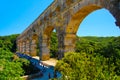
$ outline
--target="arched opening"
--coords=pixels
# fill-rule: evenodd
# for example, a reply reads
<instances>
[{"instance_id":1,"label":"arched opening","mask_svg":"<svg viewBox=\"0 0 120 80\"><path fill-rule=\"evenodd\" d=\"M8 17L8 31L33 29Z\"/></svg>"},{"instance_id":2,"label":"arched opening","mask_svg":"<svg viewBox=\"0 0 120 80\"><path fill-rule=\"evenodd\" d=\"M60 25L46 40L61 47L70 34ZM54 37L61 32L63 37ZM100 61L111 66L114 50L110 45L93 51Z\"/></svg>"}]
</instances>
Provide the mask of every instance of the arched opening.
<instances>
[{"instance_id":1,"label":"arched opening","mask_svg":"<svg viewBox=\"0 0 120 80\"><path fill-rule=\"evenodd\" d=\"M97 36L101 37L114 36L119 36L120 35L119 31L120 32L119 26L118 28L115 23L116 21L112 14L106 9L104 8L97 10L88 15L82 22L79 27L77 32L77 36Z\"/></svg>"},{"instance_id":2,"label":"arched opening","mask_svg":"<svg viewBox=\"0 0 120 80\"><path fill-rule=\"evenodd\" d=\"M76 34L78 30L79 26L86 16L90 14L90 13L94 11L102 8L102 7L94 5L90 5L86 6L82 8L77 12L73 15L69 23L68 24L66 31L66 33L72 33Z\"/></svg>"},{"instance_id":3,"label":"arched opening","mask_svg":"<svg viewBox=\"0 0 120 80\"><path fill-rule=\"evenodd\" d=\"M106 56L106 55L108 56L107 52L105 54L104 50L101 49L103 46L104 48L109 46L107 46L108 44L108 42L110 42L113 36L120 36L120 30L115 24L115 19L112 15L108 10L103 8L104 9L100 9L96 11L95 11L87 16L82 22L79 27L78 32L77 30L77 35L80 37L77 37L76 46L75 51L78 52L93 53L98 53ZM105 51L109 51L110 51L109 47L108 50Z\"/></svg>"},{"instance_id":4,"label":"arched opening","mask_svg":"<svg viewBox=\"0 0 120 80\"><path fill-rule=\"evenodd\" d=\"M22 43L23 42L19 41L16 43L18 44L17 47L18 50L16 50L22 52Z\"/></svg>"},{"instance_id":5,"label":"arched opening","mask_svg":"<svg viewBox=\"0 0 120 80\"><path fill-rule=\"evenodd\" d=\"M56 30L54 29L51 34L51 36L50 40L51 38L50 43L50 57L53 58L57 58L58 56L58 40Z\"/></svg>"},{"instance_id":6,"label":"arched opening","mask_svg":"<svg viewBox=\"0 0 120 80\"><path fill-rule=\"evenodd\" d=\"M29 56L30 52L30 40L28 39L26 39L26 54L28 54Z\"/></svg>"},{"instance_id":7,"label":"arched opening","mask_svg":"<svg viewBox=\"0 0 120 80\"><path fill-rule=\"evenodd\" d=\"M22 53L25 53L26 49L26 46L25 43L26 45L25 41L22 41Z\"/></svg>"},{"instance_id":8,"label":"arched opening","mask_svg":"<svg viewBox=\"0 0 120 80\"><path fill-rule=\"evenodd\" d=\"M103 7L99 6L92 4L94 5L89 5L84 7L79 10L74 14L73 15L68 23L68 25L66 29L65 41L64 42L65 50L63 51L68 52L69 52L73 51L71 52L75 51L76 36L76 34L78 30L79 26L85 17L89 14L94 11L102 8Z\"/></svg>"},{"instance_id":9,"label":"arched opening","mask_svg":"<svg viewBox=\"0 0 120 80\"><path fill-rule=\"evenodd\" d=\"M119 52L120 54L119 49L119 43L120 37L118 38L116 38L109 43L109 41L106 45L106 42L103 42L101 45L101 40L104 40L100 38L99 42L98 40L97 43L90 41L90 40L89 36L88 39L87 37L88 41L84 41L82 44L81 39L80 40L81 43L79 43L79 49L80 47L79 51L76 52L85 53L89 54L87 53L93 54L94 52L94 56L97 55L101 55L101 53L103 58L103 54L108 60L109 58L108 65L111 64L115 64L116 67L116 64L118 68L119 67L116 63L119 59L120 57L120 56L118 57ZM88 7L88 11L86 7L85 9L85 12L79 12L80 11L82 11L82 10L80 10L75 14L73 16L70 22L67 27L67 31L66 29L67 34L76 34L78 31L79 26L85 17L93 11L100 9L99 7L97 8L97 6L93 6L95 7L96 7L96 8L90 7L94 9L91 9L91 11ZM109 27L105 26L101 26L99 27L104 27L104 30L107 30L105 31L109 30L110 25ZM90 26L90 25L86 23L87 27L87 28L91 28L93 26ZM117 68L115 69L117 73L118 70L118 73L116 74L119 74L119 69ZM87 33L89 32L87 31L91 29L88 29L84 31ZM108 39L104 41L107 41L112 38L108 38ZM103 19L108 17L106 16L107 17L102 17ZM106 21L103 23L107 22L109 21ZM83 10L83 11L84 11L84 7L83 9L82 7ZM69 53L68 57L70 55ZM100 18L96 19L97 20ZM92 23L95 24L97 23ZM99 26L94 26L97 27ZM120 36L120 33L118 33L119 34ZM100 23L99 25L101 25ZM75 62L74 60L73 62ZM114 63L112 63L113 61ZM106 27L108 28L105 28ZM113 33L114 35L114 32ZM112 43L113 42L115 43ZM100 54L97 54L98 53ZM88 59L88 56L87 57Z\"/></svg>"},{"instance_id":10,"label":"arched opening","mask_svg":"<svg viewBox=\"0 0 120 80\"><path fill-rule=\"evenodd\" d=\"M40 44L40 59L43 60L48 60L50 57L50 46L51 36L54 29L54 27L52 26L47 26L45 30L44 29L43 33Z\"/></svg>"},{"instance_id":11,"label":"arched opening","mask_svg":"<svg viewBox=\"0 0 120 80\"><path fill-rule=\"evenodd\" d=\"M30 54L32 56L38 56L37 49L38 37L38 35L37 34L33 34L31 42L31 44L30 49L31 47Z\"/></svg>"},{"instance_id":12,"label":"arched opening","mask_svg":"<svg viewBox=\"0 0 120 80\"><path fill-rule=\"evenodd\" d=\"M67 35L70 35L70 37L69 38L71 38L69 40L71 39L71 41L73 41L72 44L75 44L75 41L74 40L72 40L73 39L73 37L71 37L72 35L71 34L75 34L76 35L76 33L78 32L79 25L82 23L82 21L86 18L86 16L88 16L91 12L101 9L102 7L101 6L97 6L97 5L89 5L82 8L77 12L72 17L70 21L68 24L67 28L66 28L66 37L67 37ZM75 49L75 47L71 47ZM86 33L87 33L87 30L86 30ZM94 24L96 24L95 22ZM90 28L90 26L88 28ZM103 18L104 19L104 18ZM87 24L87 23L86 23ZM108 30L108 29L107 29ZM74 37L75 38L75 37Z\"/></svg>"}]
</instances>

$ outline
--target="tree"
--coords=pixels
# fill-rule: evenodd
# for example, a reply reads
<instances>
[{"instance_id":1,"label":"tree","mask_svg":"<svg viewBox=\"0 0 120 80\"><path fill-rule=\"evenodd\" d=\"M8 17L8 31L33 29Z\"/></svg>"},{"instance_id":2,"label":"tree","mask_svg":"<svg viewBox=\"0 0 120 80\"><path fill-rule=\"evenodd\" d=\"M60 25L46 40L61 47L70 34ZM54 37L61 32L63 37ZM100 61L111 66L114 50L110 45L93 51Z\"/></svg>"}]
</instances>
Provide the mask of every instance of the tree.
<instances>
[{"instance_id":1,"label":"tree","mask_svg":"<svg viewBox=\"0 0 120 80\"><path fill-rule=\"evenodd\" d=\"M18 80L22 79L20 77L24 75L34 74L35 73L39 71L38 69L31 64L30 63L27 59L20 58L16 56L13 52L17 51L16 50L16 39L18 35L11 35L9 36L3 36L1 37L0 35L0 80Z\"/></svg>"},{"instance_id":2,"label":"tree","mask_svg":"<svg viewBox=\"0 0 120 80\"><path fill-rule=\"evenodd\" d=\"M52 32L51 40L50 45L51 45L50 48L50 53L51 57L56 58L57 57L58 47L58 40L55 32Z\"/></svg>"},{"instance_id":3,"label":"tree","mask_svg":"<svg viewBox=\"0 0 120 80\"><path fill-rule=\"evenodd\" d=\"M22 64L17 62L18 63L14 62L11 62L7 60L3 59L0 59L0 64L1 62L0 67L0 80L21 80L21 78L19 78L23 75L23 71L24 72L22 68L21 69Z\"/></svg>"},{"instance_id":4,"label":"tree","mask_svg":"<svg viewBox=\"0 0 120 80\"><path fill-rule=\"evenodd\" d=\"M5 50L10 50L12 52L16 52L16 39L19 34L15 34L15 35L6 36L2 36L2 38L0 35L0 47L4 49Z\"/></svg>"},{"instance_id":5,"label":"tree","mask_svg":"<svg viewBox=\"0 0 120 80\"><path fill-rule=\"evenodd\" d=\"M114 71L115 67L113 64L109 65L107 64L108 60L109 59L104 58L103 56L90 54L83 53L79 53L69 52L71 53L66 53L65 57L61 60L59 61L55 67L55 70L60 71L62 74L62 79L65 80L116 80L117 78L117 77Z\"/></svg>"},{"instance_id":6,"label":"tree","mask_svg":"<svg viewBox=\"0 0 120 80\"><path fill-rule=\"evenodd\" d=\"M7 51L1 48L0 51L1 51L0 54L1 55L0 58L0 80L17 80L21 79L20 76L22 76L24 74L24 70L22 68L22 63L13 61L13 53L11 53L8 49Z\"/></svg>"}]
</instances>

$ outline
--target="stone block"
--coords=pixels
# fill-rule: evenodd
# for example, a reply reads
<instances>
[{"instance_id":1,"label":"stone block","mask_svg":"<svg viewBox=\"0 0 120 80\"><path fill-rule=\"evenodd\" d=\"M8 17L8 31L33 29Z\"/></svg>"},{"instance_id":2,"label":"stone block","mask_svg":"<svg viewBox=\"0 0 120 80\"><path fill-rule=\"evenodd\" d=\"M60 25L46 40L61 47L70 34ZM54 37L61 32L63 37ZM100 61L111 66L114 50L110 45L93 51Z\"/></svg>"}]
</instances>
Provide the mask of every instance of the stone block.
<instances>
[{"instance_id":1,"label":"stone block","mask_svg":"<svg viewBox=\"0 0 120 80\"><path fill-rule=\"evenodd\" d=\"M49 60L50 59L50 55L45 53L43 53L41 59L42 61Z\"/></svg>"}]
</instances>

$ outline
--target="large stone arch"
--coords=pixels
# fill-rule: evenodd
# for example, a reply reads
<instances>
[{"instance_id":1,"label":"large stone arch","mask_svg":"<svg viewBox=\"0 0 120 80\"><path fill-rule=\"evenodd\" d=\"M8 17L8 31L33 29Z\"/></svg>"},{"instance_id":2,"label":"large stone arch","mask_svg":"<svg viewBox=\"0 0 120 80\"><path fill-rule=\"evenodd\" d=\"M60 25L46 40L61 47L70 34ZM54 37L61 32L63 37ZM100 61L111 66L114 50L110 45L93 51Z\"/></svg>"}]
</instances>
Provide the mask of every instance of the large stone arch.
<instances>
[{"instance_id":1,"label":"large stone arch","mask_svg":"<svg viewBox=\"0 0 120 80\"><path fill-rule=\"evenodd\" d=\"M94 4L90 5L84 7L80 9L74 14L73 15L68 23L68 26L66 28L66 33L72 34L70 33L72 33L76 34L80 24L81 24L81 23L85 18L87 16L92 12L94 11L102 8L101 6L98 6Z\"/></svg>"},{"instance_id":2,"label":"large stone arch","mask_svg":"<svg viewBox=\"0 0 120 80\"><path fill-rule=\"evenodd\" d=\"M52 32L54 29L54 27L52 26L48 26L43 30L43 34L42 32L39 39L41 40L39 41L40 47L40 59L43 60L48 60L50 57L50 41Z\"/></svg>"},{"instance_id":3,"label":"large stone arch","mask_svg":"<svg viewBox=\"0 0 120 80\"><path fill-rule=\"evenodd\" d=\"M72 9L71 13L71 17L72 16L70 19L66 28L66 33L72 33L76 34L77 31L79 26L81 23L85 18L87 16L94 11L100 9L104 8L110 12L116 20L115 24L116 22L116 26L120 26L120 9L119 9L115 7L110 7L115 5L111 4L108 5L110 6L106 6L102 3L99 3L99 5L94 3L91 4L86 4L88 5L81 7L83 8L79 8L79 9L76 13L72 13L73 12L74 12ZM99 0L102 1L104 0ZM116 10L111 10L114 9ZM106 2L107 4L107 1Z\"/></svg>"},{"instance_id":4,"label":"large stone arch","mask_svg":"<svg viewBox=\"0 0 120 80\"><path fill-rule=\"evenodd\" d=\"M64 52L66 52L67 50L67 52L72 50L73 52L75 47L74 43L75 45L76 34L78 30L79 26L83 20L84 20L86 16L90 14L90 13L94 11L102 8L106 8L108 11L109 9L109 11L113 16L116 20L117 26L120 26L119 24L120 24L119 20L120 22L120 14L117 13L120 13L120 10L116 9L116 7L111 7L112 3L111 6L109 2L109 6L107 5L108 6L104 5L104 4L103 0L99 0L102 2L98 4L98 2L89 3L85 5L81 8L80 6L80 8L78 7L79 8L78 11L77 10L74 14L74 9L70 9L73 11L70 11L70 17L68 21L69 21L66 27L65 31L64 42L64 46L67 48L64 48ZM115 9L113 13L112 9ZM114 12L119 11L116 13ZM74 45L69 45L72 44ZM106 2L108 2L107 0Z\"/></svg>"}]
</instances>

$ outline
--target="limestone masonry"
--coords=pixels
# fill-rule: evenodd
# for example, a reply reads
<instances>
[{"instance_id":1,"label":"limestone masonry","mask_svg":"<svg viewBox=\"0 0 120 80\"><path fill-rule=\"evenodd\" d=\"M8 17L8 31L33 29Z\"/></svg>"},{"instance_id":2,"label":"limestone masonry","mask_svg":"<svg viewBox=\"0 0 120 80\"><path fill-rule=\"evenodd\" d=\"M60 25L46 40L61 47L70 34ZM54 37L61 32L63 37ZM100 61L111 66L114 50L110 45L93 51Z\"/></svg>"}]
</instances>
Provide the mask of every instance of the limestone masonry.
<instances>
[{"instance_id":1,"label":"limestone masonry","mask_svg":"<svg viewBox=\"0 0 120 80\"><path fill-rule=\"evenodd\" d=\"M59 53L58 58L60 59L63 57L65 52L74 51L76 38L76 33L78 29L79 26L85 17L94 11L102 8L106 8L113 16L116 20L115 25L116 23L116 26L120 27L120 0L54 0L54 1L39 17L29 26L28 27L17 39L17 48L18 52L20 52L33 56L39 55L40 59L43 60L48 60L50 57L50 53L49 55L50 49L50 37L53 30L55 29L57 34L58 40L58 50L59 48L58 55Z\"/></svg>"}]
</instances>

